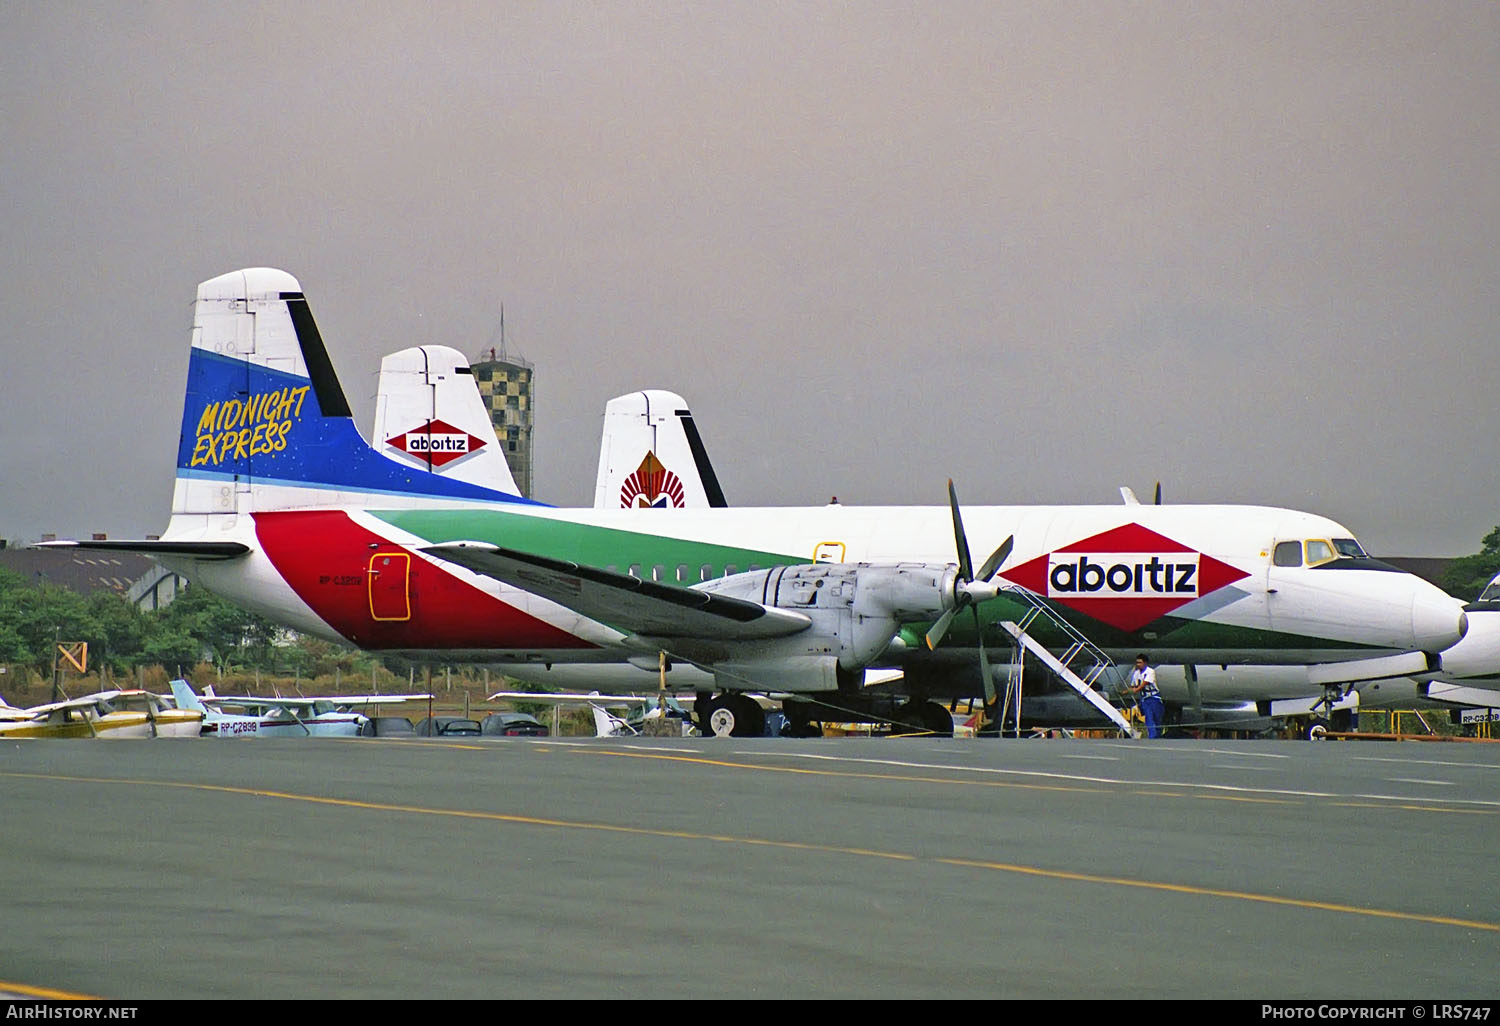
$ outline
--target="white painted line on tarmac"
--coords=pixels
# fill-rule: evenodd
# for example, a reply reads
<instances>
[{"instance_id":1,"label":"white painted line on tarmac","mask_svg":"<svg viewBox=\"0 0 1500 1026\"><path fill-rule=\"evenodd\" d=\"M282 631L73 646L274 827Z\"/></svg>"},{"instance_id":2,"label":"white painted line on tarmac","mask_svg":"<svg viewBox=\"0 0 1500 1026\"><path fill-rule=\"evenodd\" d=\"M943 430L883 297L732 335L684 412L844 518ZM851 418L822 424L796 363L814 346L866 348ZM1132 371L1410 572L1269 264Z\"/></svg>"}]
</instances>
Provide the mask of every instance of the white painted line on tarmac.
<instances>
[{"instance_id":1,"label":"white painted line on tarmac","mask_svg":"<svg viewBox=\"0 0 1500 1026\"><path fill-rule=\"evenodd\" d=\"M1391 782L1401 782L1417 784L1441 786L1457 786L1454 782L1439 780L1433 780L1414 778L1385 778Z\"/></svg>"},{"instance_id":2,"label":"white painted line on tarmac","mask_svg":"<svg viewBox=\"0 0 1500 1026\"><path fill-rule=\"evenodd\" d=\"M664 751L686 753L698 753L702 750L697 748L651 744L624 744L619 747L631 750L646 751Z\"/></svg>"},{"instance_id":3,"label":"white painted line on tarmac","mask_svg":"<svg viewBox=\"0 0 1500 1026\"><path fill-rule=\"evenodd\" d=\"M1286 759L1293 757L1283 754L1245 751L1239 749L1227 750L1212 748L1186 748L1174 746L1169 744L1163 745L1146 743L1130 746L1135 750L1142 751L1159 752L1171 754L1188 754L1211 753L1245 758Z\"/></svg>"},{"instance_id":4,"label":"white painted line on tarmac","mask_svg":"<svg viewBox=\"0 0 1500 1026\"><path fill-rule=\"evenodd\" d=\"M1276 767L1234 765L1230 764L1209 764L1207 768L1217 768L1229 770L1259 772L1273 771Z\"/></svg>"},{"instance_id":5,"label":"white painted line on tarmac","mask_svg":"<svg viewBox=\"0 0 1500 1026\"><path fill-rule=\"evenodd\" d=\"M1411 764L1432 765L1489 770L1500 770L1500 764L1494 764L1459 762L1445 760L1411 759L1386 757L1356 756L1354 761L1367 761Z\"/></svg>"},{"instance_id":6,"label":"white painted line on tarmac","mask_svg":"<svg viewBox=\"0 0 1500 1026\"><path fill-rule=\"evenodd\" d=\"M1340 800L1359 799L1394 802L1408 802L1414 800L1412 795L1366 793L1344 791L1327 792L1295 789L1239 786L1176 780L1142 780L995 767L974 767L809 753L763 751L746 753L747 757L812 760L841 763L877 765L900 769L941 770L952 772L1002 775L1015 777L1128 787L1158 787L1222 793ZM1500 809L1500 800L1422 797L1421 800L1435 803Z\"/></svg>"},{"instance_id":7,"label":"white painted line on tarmac","mask_svg":"<svg viewBox=\"0 0 1500 1026\"><path fill-rule=\"evenodd\" d=\"M1111 756L1079 755L1068 754L1060 757L1067 759L1106 761L1117 762L1121 760L1117 757Z\"/></svg>"}]
</instances>

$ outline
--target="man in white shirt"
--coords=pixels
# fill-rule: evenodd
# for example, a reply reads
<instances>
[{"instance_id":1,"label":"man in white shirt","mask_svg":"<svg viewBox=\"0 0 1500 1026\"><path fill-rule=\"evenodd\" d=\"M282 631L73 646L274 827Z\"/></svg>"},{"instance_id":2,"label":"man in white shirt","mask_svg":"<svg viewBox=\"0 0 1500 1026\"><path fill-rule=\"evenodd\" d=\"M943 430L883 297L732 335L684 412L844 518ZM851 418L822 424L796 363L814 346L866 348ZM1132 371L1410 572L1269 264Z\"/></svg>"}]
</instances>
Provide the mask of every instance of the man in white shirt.
<instances>
[{"instance_id":1,"label":"man in white shirt","mask_svg":"<svg viewBox=\"0 0 1500 1026\"><path fill-rule=\"evenodd\" d=\"M1149 659L1145 653L1140 653L1136 658L1128 690L1136 695L1138 704L1146 723L1148 737L1155 739L1163 736L1162 726L1164 707L1157 685L1155 671L1149 664Z\"/></svg>"}]
</instances>

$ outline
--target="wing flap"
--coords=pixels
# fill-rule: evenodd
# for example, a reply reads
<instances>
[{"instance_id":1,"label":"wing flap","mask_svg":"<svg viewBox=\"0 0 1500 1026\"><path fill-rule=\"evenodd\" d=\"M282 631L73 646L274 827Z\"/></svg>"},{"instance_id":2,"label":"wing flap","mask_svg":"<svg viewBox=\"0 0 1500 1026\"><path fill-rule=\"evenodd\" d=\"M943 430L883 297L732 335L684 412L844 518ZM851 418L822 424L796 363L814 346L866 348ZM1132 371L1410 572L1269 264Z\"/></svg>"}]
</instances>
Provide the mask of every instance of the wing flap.
<instances>
[{"instance_id":1,"label":"wing flap","mask_svg":"<svg viewBox=\"0 0 1500 1026\"><path fill-rule=\"evenodd\" d=\"M805 630L812 622L806 615L744 600L661 583L475 541L457 541L422 548L424 552L547 599L583 615L629 633L652 637L742 641L786 636Z\"/></svg>"}]
</instances>

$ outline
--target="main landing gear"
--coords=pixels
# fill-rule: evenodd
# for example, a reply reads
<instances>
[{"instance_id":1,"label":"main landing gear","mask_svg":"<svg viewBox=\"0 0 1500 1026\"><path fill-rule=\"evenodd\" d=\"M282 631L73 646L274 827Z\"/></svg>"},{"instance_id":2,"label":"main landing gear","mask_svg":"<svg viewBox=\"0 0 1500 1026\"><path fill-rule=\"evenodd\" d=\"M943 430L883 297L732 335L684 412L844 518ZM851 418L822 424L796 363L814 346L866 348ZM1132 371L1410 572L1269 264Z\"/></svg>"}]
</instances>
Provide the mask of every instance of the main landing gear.
<instances>
[{"instance_id":1,"label":"main landing gear","mask_svg":"<svg viewBox=\"0 0 1500 1026\"><path fill-rule=\"evenodd\" d=\"M912 699L898 705L888 697L842 696L835 702L827 703L808 698L784 699L782 707L787 723L781 732L785 736L803 738L821 736L820 722L891 724L891 733L953 737L953 716L946 707L932 700ZM712 694L697 693L695 705L696 722L701 735L719 737L761 737L766 731L766 715L760 705L746 695L731 693Z\"/></svg>"},{"instance_id":2,"label":"main landing gear","mask_svg":"<svg viewBox=\"0 0 1500 1026\"><path fill-rule=\"evenodd\" d=\"M727 737L758 737L764 735L766 727L765 712L753 699L741 694L725 693L715 696L699 692L695 705L699 732L706 736Z\"/></svg>"}]
</instances>

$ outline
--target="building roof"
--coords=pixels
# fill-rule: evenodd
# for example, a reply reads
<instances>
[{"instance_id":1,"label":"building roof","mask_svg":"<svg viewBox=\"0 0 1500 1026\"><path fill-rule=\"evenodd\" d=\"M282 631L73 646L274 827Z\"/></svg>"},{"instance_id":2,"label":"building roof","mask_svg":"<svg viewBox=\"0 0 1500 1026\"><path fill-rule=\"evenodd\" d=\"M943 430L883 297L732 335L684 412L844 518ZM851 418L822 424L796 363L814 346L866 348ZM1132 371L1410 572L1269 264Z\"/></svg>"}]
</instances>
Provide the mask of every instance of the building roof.
<instances>
[{"instance_id":1,"label":"building roof","mask_svg":"<svg viewBox=\"0 0 1500 1026\"><path fill-rule=\"evenodd\" d=\"M149 557L128 552L33 548L0 548L0 568L19 575L29 583L51 583L87 596L102 591L114 592L124 597L131 585L154 570L157 564Z\"/></svg>"}]
</instances>

